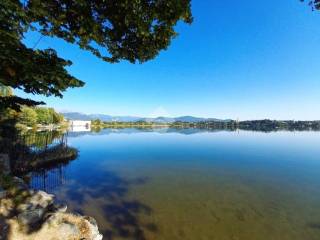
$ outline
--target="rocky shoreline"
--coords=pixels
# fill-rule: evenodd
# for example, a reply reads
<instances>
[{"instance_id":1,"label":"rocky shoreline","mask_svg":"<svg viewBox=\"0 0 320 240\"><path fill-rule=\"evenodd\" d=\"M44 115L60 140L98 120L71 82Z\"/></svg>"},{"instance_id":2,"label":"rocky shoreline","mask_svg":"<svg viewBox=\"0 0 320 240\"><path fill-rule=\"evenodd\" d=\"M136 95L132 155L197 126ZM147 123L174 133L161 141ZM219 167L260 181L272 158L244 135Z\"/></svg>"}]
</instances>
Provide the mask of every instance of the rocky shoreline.
<instances>
[{"instance_id":1,"label":"rocky shoreline","mask_svg":"<svg viewBox=\"0 0 320 240\"><path fill-rule=\"evenodd\" d=\"M99 232L96 221L92 217L78 215L67 212L67 206L55 204L54 195L41 191L36 191L29 189L22 179L6 175L2 175L0 189L0 239L13 240L41 240L45 239L50 240L102 240L103 236Z\"/></svg>"}]
</instances>

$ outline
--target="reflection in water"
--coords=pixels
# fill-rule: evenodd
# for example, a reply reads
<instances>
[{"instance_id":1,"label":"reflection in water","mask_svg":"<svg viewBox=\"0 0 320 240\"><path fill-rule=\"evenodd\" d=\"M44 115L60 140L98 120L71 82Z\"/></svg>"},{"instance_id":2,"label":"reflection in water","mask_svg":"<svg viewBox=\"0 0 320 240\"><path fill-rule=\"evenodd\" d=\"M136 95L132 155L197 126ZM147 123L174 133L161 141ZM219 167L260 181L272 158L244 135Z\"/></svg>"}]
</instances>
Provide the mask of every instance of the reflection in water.
<instances>
[{"instance_id":1,"label":"reflection in water","mask_svg":"<svg viewBox=\"0 0 320 240\"><path fill-rule=\"evenodd\" d=\"M59 131L44 131L40 132L30 131L22 134L17 131L1 131L0 142L0 153L6 155L9 162L7 171L11 172L15 175L31 175L31 180L30 185L32 188L45 190L50 192L57 186L63 184L63 167L71 160L75 159L77 155L77 150L68 146L67 141L67 134Z\"/></svg>"},{"instance_id":2,"label":"reflection in water","mask_svg":"<svg viewBox=\"0 0 320 240\"><path fill-rule=\"evenodd\" d=\"M67 137L65 133L57 132L33 132L25 135L19 136L14 141L15 143L12 147L8 152L10 157L11 165L11 171L15 174L19 175L31 171L36 171L40 170L53 168L63 163L65 164L71 160L75 159L77 155L77 150L68 146L67 141Z\"/></svg>"},{"instance_id":3,"label":"reflection in water","mask_svg":"<svg viewBox=\"0 0 320 240\"><path fill-rule=\"evenodd\" d=\"M59 165L51 169L43 169L36 171L34 171L30 174L27 176L31 178L30 179L28 183L30 188L37 190L42 190L49 193L53 193L56 189L66 183L65 165L61 164L57 164Z\"/></svg>"},{"instance_id":4,"label":"reflection in water","mask_svg":"<svg viewBox=\"0 0 320 240\"><path fill-rule=\"evenodd\" d=\"M91 125L87 124L83 124L85 125L71 125L69 129L70 132L90 132L91 130Z\"/></svg>"},{"instance_id":5,"label":"reflection in water","mask_svg":"<svg viewBox=\"0 0 320 240\"><path fill-rule=\"evenodd\" d=\"M38 132L30 131L26 133L21 135L16 139L19 141L23 144L29 147L31 151L41 151L44 149L55 146L61 144L67 145L67 134L61 131L42 131Z\"/></svg>"},{"instance_id":6,"label":"reflection in water","mask_svg":"<svg viewBox=\"0 0 320 240\"><path fill-rule=\"evenodd\" d=\"M235 131L237 130L229 129L224 130L218 129L210 129L188 128L173 128L162 127L158 128L107 128L103 129L99 128L96 128L91 131L81 131L69 132L68 137L71 138L83 136L95 136L100 135L121 134L126 134L147 133L157 133L162 134L173 133L185 135L188 135L204 133L211 133L225 131Z\"/></svg>"},{"instance_id":7,"label":"reflection in water","mask_svg":"<svg viewBox=\"0 0 320 240\"><path fill-rule=\"evenodd\" d=\"M66 202L70 210L94 217L107 240L192 240L198 239L235 240L299 240L303 239L314 240L320 239L320 173L319 150L320 134L315 132L278 132L270 133L250 132L212 131L193 129L156 129L155 131L134 129L106 129L99 132L77 132L68 134L68 144L77 148L80 152L76 161L67 162L63 165L46 166L31 172L30 186L54 193L58 199Z\"/></svg>"},{"instance_id":8,"label":"reflection in water","mask_svg":"<svg viewBox=\"0 0 320 240\"><path fill-rule=\"evenodd\" d=\"M42 190L49 193L53 193L55 189L63 185L66 181L65 169L71 160L75 159L77 155L77 150L68 146L67 141L67 133L55 131L48 132L29 132L21 136L21 145L27 146L26 151L20 152L18 156L15 160L13 171L14 173L24 177L29 185L31 189Z\"/></svg>"},{"instance_id":9,"label":"reflection in water","mask_svg":"<svg viewBox=\"0 0 320 240\"><path fill-rule=\"evenodd\" d=\"M104 239L113 240L117 239L140 240L146 240L146 232L156 232L157 228L155 224L151 222L144 222L139 218L143 215L151 215L152 211L150 207L138 200L129 198L128 193L130 188L147 183L148 179L146 178L142 178L130 180L126 180L115 173L107 170L104 171L95 176L83 176L85 179L85 184L82 182L73 182L66 188L60 192L57 196L67 201L72 210L84 214L93 214L99 225L99 229L104 236Z\"/></svg>"},{"instance_id":10,"label":"reflection in water","mask_svg":"<svg viewBox=\"0 0 320 240\"><path fill-rule=\"evenodd\" d=\"M145 232L156 232L157 228L155 224L151 222L143 222L139 219L141 215L149 215L153 212L150 207L136 199L130 199L128 196L129 188L136 186L145 184L148 178L140 178L128 180L111 171L106 170L100 174L87 176L86 183L68 180L67 170L73 158L64 155L69 148L67 144L68 140L68 133L54 132L29 132L14 139L15 143L8 152L14 159L12 170L15 174L18 174L26 180L30 188L57 194L57 200L64 200L72 210L81 214L91 215L91 211L96 211L95 218L99 221L100 230L104 235L104 239L115 240L115 239L146 240ZM47 162L48 158L53 158L57 160ZM40 164L29 166L35 162L40 162ZM75 134L79 134L79 132L74 132L69 135ZM91 209L88 213L86 209Z\"/></svg>"}]
</instances>

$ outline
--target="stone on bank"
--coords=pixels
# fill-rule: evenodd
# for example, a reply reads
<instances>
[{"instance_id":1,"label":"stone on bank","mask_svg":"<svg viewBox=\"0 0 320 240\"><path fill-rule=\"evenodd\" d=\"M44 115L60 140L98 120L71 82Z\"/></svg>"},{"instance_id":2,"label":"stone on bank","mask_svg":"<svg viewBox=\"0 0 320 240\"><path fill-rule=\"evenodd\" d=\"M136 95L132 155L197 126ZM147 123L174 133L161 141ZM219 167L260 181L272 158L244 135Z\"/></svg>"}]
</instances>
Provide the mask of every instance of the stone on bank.
<instances>
[{"instance_id":1,"label":"stone on bank","mask_svg":"<svg viewBox=\"0 0 320 240\"><path fill-rule=\"evenodd\" d=\"M99 232L96 222L93 218L85 216L81 216L66 212L68 206L54 204L54 195L41 191L37 191L29 190L21 179L14 177L12 180L12 186L5 190L0 187L0 239L15 240L72 240L102 240L102 236Z\"/></svg>"}]
</instances>

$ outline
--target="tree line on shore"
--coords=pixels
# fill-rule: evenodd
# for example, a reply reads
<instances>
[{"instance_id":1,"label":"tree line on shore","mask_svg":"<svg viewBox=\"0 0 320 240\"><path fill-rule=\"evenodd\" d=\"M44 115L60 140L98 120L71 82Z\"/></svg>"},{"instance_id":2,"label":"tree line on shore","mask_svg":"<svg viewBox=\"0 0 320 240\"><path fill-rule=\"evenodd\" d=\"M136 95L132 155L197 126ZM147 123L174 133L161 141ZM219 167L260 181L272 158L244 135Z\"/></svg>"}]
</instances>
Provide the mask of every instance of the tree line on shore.
<instances>
[{"instance_id":1,"label":"tree line on shore","mask_svg":"<svg viewBox=\"0 0 320 240\"><path fill-rule=\"evenodd\" d=\"M320 130L320 121L300 121L288 120L284 121L264 119L265 120L257 120L237 121L233 120L223 121L213 121L191 122L184 122L178 121L171 123L163 123L142 121L130 122L104 122L98 119L92 121L92 129L113 128L128 128L132 127L139 128L167 127L174 128L191 128L222 129L235 130L237 129L269 132L267 131L287 130L291 131Z\"/></svg>"},{"instance_id":2,"label":"tree line on shore","mask_svg":"<svg viewBox=\"0 0 320 240\"><path fill-rule=\"evenodd\" d=\"M18 125L23 125L29 127L33 127L39 124L43 125L58 124L62 123L64 120L64 116L56 111L52 108L44 107L34 107L36 106L29 107L25 105L20 105L18 110L9 107L5 108L0 108L1 111L0 122L9 119L14 119ZM5 86L0 83L0 97L5 97L14 96L12 88Z\"/></svg>"},{"instance_id":3,"label":"tree line on shore","mask_svg":"<svg viewBox=\"0 0 320 240\"><path fill-rule=\"evenodd\" d=\"M196 126L202 128L202 127L209 128L217 128L238 129L246 130L261 131L269 131L286 130L293 131L316 130L320 130L320 121L304 121L284 120L286 121L274 120L265 119L263 120L256 120L238 121L232 120L224 122L201 122L196 124Z\"/></svg>"},{"instance_id":4,"label":"tree line on shore","mask_svg":"<svg viewBox=\"0 0 320 240\"><path fill-rule=\"evenodd\" d=\"M8 109L4 115L2 115L0 120L11 119L15 119L17 124L29 127L35 127L36 125L40 125L61 124L64 120L64 119L63 115L57 112L52 108L42 107L32 107L22 106L20 111L16 111L11 109Z\"/></svg>"}]
</instances>

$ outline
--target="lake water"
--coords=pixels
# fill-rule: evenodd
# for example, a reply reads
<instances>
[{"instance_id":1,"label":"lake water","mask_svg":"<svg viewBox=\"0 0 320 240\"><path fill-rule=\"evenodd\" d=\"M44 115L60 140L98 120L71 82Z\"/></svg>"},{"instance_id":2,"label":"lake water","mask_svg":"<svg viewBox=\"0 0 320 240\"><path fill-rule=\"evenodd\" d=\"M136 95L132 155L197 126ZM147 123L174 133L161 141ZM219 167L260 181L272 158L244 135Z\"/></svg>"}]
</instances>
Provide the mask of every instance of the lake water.
<instances>
[{"instance_id":1,"label":"lake water","mask_svg":"<svg viewBox=\"0 0 320 240\"><path fill-rule=\"evenodd\" d=\"M95 217L105 240L111 240L233 240L320 240L320 132L273 132L269 133L244 131L215 131L211 132L194 129L175 130L171 129L163 129L152 131L129 129L115 130L107 129L97 133L69 133L68 144L79 149L79 157L67 165L41 173L32 173L31 186L55 193L58 200L66 202L70 210Z\"/></svg>"}]
</instances>

